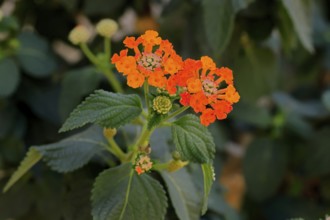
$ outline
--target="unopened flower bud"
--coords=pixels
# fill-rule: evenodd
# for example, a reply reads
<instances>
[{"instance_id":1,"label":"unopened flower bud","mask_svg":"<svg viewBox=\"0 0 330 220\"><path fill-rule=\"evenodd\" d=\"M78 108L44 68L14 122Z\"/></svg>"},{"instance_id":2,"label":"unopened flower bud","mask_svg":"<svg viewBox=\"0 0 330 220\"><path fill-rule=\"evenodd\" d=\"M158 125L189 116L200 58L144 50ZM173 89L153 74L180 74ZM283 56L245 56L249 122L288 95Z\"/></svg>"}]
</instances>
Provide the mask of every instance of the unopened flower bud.
<instances>
[{"instance_id":1,"label":"unopened flower bud","mask_svg":"<svg viewBox=\"0 0 330 220\"><path fill-rule=\"evenodd\" d=\"M157 97L153 99L153 108L157 113L162 114L166 114L170 111L172 107L172 103L170 99L166 96L157 96Z\"/></svg>"},{"instance_id":2,"label":"unopened flower bud","mask_svg":"<svg viewBox=\"0 0 330 220\"><path fill-rule=\"evenodd\" d=\"M172 160L169 164L167 168L167 171L170 172L174 172L180 169L188 164L188 161L174 160Z\"/></svg>"},{"instance_id":3,"label":"unopened flower bud","mask_svg":"<svg viewBox=\"0 0 330 220\"><path fill-rule=\"evenodd\" d=\"M74 28L73 28L69 34L69 40L72 44L77 45L81 43L87 43L91 35L91 34L88 29L85 26L79 25Z\"/></svg>"},{"instance_id":4,"label":"unopened flower bud","mask_svg":"<svg viewBox=\"0 0 330 220\"><path fill-rule=\"evenodd\" d=\"M97 33L103 37L110 38L111 38L118 29L118 25L117 22L111 19L103 19L97 23L96 28Z\"/></svg>"},{"instance_id":5,"label":"unopened flower bud","mask_svg":"<svg viewBox=\"0 0 330 220\"><path fill-rule=\"evenodd\" d=\"M174 151L173 153L172 151L172 158L175 160L180 160L181 156L179 152L178 151Z\"/></svg>"},{"instance_id":6,"label":"unopened flower bud","mask_svg":"<svg viewBox=\"0 0 330 220\"><path fill-rule=\"evenodd\" d=\"M117 131L116 128L104 128L103 130L103 134L107 139L111 139L112 138L116 135Z\"/></svg>"}]
</instances>

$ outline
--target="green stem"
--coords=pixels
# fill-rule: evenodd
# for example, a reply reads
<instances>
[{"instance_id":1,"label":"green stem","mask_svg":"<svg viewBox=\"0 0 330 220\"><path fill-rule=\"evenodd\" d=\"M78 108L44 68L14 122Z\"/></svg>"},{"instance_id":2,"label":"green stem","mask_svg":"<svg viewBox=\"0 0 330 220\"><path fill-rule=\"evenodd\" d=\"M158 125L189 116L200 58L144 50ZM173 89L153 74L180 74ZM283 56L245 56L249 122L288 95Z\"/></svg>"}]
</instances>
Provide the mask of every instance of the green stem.
<instances>
[{"instance_id":1,"label":"green stem","mask_svg":"<svg viewBox=\"0 0 330 220\"><path fill-rule=\"evenodd\" d=\"M170 161L166 163L162 163L154 164L152 168L152 169L158 171L166 170L168 168L169 164Z\"/></svg>"},{"instance_id":2,"label":"green stem","mask_svg":"<svg viewBox=\"0 0 330 220\"><path fill-rule=\"evenodd\" d=\"M149 86L147 81L145 81L144 86L144 93L147 110L148 115L149 113L149 107L150 109L148 96L149 92Z\"/></svg>"},{"instance_id":3,"label":"green stem","mask_svg":"<svg viewBox=\"0 0 330 220\"><path fill-rule=\"evenodd\" d=\"M122 93L124 92L122 87L121 86L121 85L111 70L107 69L104 69L103 72L106 77L108 80L108 81L114 90L115 92Z\"/></svg>"},{"instance_id":4,"label":"green stem","mask_svg":"<svg viewBox=\"0 0 330 220\"><path fill-rule=\"evenodd\" d=\"M136 143L133 147L133 151L137 151L139 147L140 147L144 148L148 146L149 141L150 137L154 130L154 128L150 130L148 129L147 128L147 124L145 124L142 130L142 132L139 139L138 139Z\"/></svg>"},{"instance_id":5,"label":"green stem","mask_svg":"<svg viewBox=\"0 0 330 220\"><path fill-rule=\"evenodd\" d=\"M110 60L111 52L111 45L110 38L105 37L104 40L104 48L106 56L108 61Z\"/></svg>"},{"instance_id":6,"label":"green stem","mask_svg":"<svg viewBox=\"0 0 330 220\"><path fill-rule=\"evenodd\" d=\"M163 121L169 120L170 119L182 113L187 110L190 106L184 106L182 107L166 117Z\"/></svg>"},{"instance_id":7,"label":"green stem","mask_svg":"<svg viewBox=\"0 0 330 220\"><path fill-rule=\"evenodd\" d=\"M116 156L119 160L123 162L126 161L127 157L126 155L117 144L113 138L109 138L108 141L109 145L108 150Z\"/></svg>"},{"instance_id":8,"label":"green stem","mask_svg":"<svg viewBox=\"0 0 330 220\"><path fill-rule=\"evenodd\" d=\"M81 43L80 46L81 49L88 59L96 66L98 66L98 61L96 57L91 51L87 45L86 43Z\"/></svg>"}]
</instances>

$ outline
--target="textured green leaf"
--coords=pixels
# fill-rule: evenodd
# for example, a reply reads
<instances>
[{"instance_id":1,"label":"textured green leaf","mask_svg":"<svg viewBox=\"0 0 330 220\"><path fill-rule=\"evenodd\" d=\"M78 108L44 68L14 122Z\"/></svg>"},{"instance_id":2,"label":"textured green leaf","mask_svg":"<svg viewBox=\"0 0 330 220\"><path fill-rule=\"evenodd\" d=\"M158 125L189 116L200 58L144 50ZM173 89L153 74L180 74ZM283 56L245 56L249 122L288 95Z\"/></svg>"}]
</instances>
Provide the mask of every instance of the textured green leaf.
<instances>
[{"instance_id":1,"label":"textured green leaf","mask_svg":"<svg viewBox=\"0 0 330 220\"><path fill-rule=\"evenodd\" d=\"M247 191L250 196L254 199L260 201L268 198L272 196L276 191L280 185L282 181L286 171L288 158L286 146L280 143L273 141L269 139L257 139L251 143L248 147L243 163L243 171L245 178L247 187Z\"/></svg>"},{"instance_id":2,"label":"textured green leaf","mask_svg":"<svg viewBox=\"0 0 330 220\"><path fill-rule=\"evenodd\" d=\"M50 47L46 40L38 36L31 32L23 32L18 38L20 42L20 45L17 56L24 70L26 70L29 75L36 77L45 77L49 75L56 69L57 65L54 54L52 54Z\"/></svg>"},{"instance_id":3,"label":"textured green leaf","mask_svg":"<svg viewBox=\"0 0 330 220\"><path fill-rule=\"evenodd\" d=\"M221 53L225 48L228 43L232 33L234 25L235 12L234 11L231 0L203 0L204 23L207 40L211 46L217 53Z\"/></svg>"},{"instance_id":4,"label":"textured green leaf","mask_svg":"<svg viewBox=\"0 0 330 220\"><path fill-rule=\"evenodd\" d=\"M330 130L329 128L316 132L314 135L308 143L308 146L306 154L305 167L307 171L308 174L312 176L320 176L324 175L324 176L330 173L330 162L329 157L330 151L329 142Z\"/></svg>"},{"instance_id":5,"label":"textured green leaf","mask_svg":"<svg viewBox=\"0 0 330 220\"><path fill-rule=\"evenodd\" d=\"M180 220L195 220L199 219L200 215L200 210L201 210L199 198L197 189L196 189L190 176L184 168L180 170L172 173L164 172L160 172L167 186L169 194L171 200L176 213Z\"/></svg>"},{"instance_id":6,"label":"textured green leaf","mask_svg":"<svg viewBox=\"0 0 330 220\"><path fill-rule=\"evenodd\" d=\"M213 166L210 164L203 164L201 165L203 174L204 189L203 200L202 215L206 213L208 205L208 199L212 186L214 179L214 175L215 175Z\"/></svg>"},{"instance_id":7,"label":"textured green leaf","mask_svg":"<svg viewBox=\"0 0 330 220\"><path fill-rule=\"evenodd\" d=\"M9 59L2 59L4 60L0 60L0 97L6 97L12 94L16 89L19 83L20 79L19 69L18 68L13 60Z\"/></svg>"},{"instance_id":8,"label":"textured green leaf","mask_svg":"<svg viewBox=\"0 0 330 220\"><path fill-rule=\"evenodd\" d=\"M158 125L160 124L158 123L162 123L161 122L166 116L166 115L155 113L157 112L152 112L151 115L150 119L148 121L148 128L149 130Z\"/></svg>"},{"instance_id":9,"label":"textured green leaf","mask_svg":"<svg viewBox=\"0 0 330 220\"><path fill-rule=\"evenodd\" d=\"M68 172L73 171L81 167L89 162L91 158L105 148L105 140L102 132L102 128L94 126L85 131L62 140L56 143L35 147L42 155L47 164L54 170L60 172Z\"/></svg>"},{"instance_id":10,"label":"textured green leaf","mask_svg":"<svg viewBox=\"0 0 330 220\"><path fill-rule=\"evenodd\" d=\"M62 82L62 88L60 96L59 105L59 110L62 121L67 118L72 110L80 103L83 97L89 94L94 91L97 87L103 75L97 73L96 69L92 67L85 67L85 68L74 70L66 73L64 78Z\"/></svg>"},{"instance_id":11,"label":"textured green leaf","mask_svg":"<svg viewBox=\"0 0 330 220\"><path fill-rule=\"evenodd\" d=\"M42 157L42 155L36 148L32 147L31 147L27 153L26 157L23 160L18 168L15 172L11 177L8 182L5 186L3 190L4 193L26 173L28 172L28 170L32 168Z\"/></svg>"},{"instance_id":12,"label":"textured green leaf","mask_svg":"<svg viewBox=\"0 0 330 220\"><path fill-rule=\"evenodd\" d=\"M209 43L216 53L217 54L221 53L226 47L232 34L234 23L235 16L238 11L245 7L254 0L203 0L202 4L204 16L204 23L206 34L207 39Z\"/></svg>"},{"instance_id":13,"label":"textured green leaf","mask_svg":"<svg viewBox=\"0 0 330 220\"><path fill-rule=\"evenodd\" d=\"M180 153L183 160L188 160L194 162L203 163L207 163L214 158L215 148L215 144L214 144L212 136L205 126L201 125L199 119L195 116L190 114L184 116L173 123L172 128L172 135L176 148Z\"/></svg>"},{"instance_id":14,"label":"textured green leaf","mask_svg":"<svg viewBox=\"0 0 330 220\"><path fill-rule=\"evenodd\" d=\"M282 0L283 5L291 19L293 24L294 29L297 33L298 37L302 44L309 52L313 52L314 50L312 39L312 27L311 12L310 12L306 2L302 1L288 0Z\"/></svg>"},{"instance_id":15,"label":"textured green leaf","mask_svg":"<svg viewBox=\"0 0 330 220\"><path fill-rule=\"evenodd\" d=\"M167 206L167 199L164 190L160 183L146 174L139 176L135 173L130 163L126 163L118 167L109 169L101 173L96 179L92 193L92 214L94 220L105 220L109 219L114 220L140 220L145 219L160 220L164 219Z\"/></svg>"},{"instance_id":16,"label":"textured green leaf","mask_svg":"<svg viewBox=\"0 0 330 220\"><path fill-rule=\"evenodd\" d=\"M97 90L78 106L70 115L60 130L60 132L71 130L76 128L81 127L89 123L95 123L107 127L116 128L129 122L138 116L139 116L142 111L140 98L136 95L130 95L118 94L105 91L101 90Z\"/></svg>"}]
</instances>

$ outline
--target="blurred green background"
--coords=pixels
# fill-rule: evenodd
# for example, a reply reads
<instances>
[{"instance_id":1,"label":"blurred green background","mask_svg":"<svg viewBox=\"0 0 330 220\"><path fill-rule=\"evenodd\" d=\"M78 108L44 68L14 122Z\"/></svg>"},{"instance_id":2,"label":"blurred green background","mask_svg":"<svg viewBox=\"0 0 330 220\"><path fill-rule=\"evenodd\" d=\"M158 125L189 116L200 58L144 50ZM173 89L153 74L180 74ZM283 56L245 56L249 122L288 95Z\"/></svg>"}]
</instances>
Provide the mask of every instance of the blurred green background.
<instances>
[{"instance_id":1,"label":"blurred green background","mask_svg":"<svg viewBox=\"0 0 330 220\"><path fill-rule=\"evenodd\" d=\"M89 63L77 47L72 46L67 39L69 31L77 24L84 24L93 31L94 24L103 18L111 18L119 21L120 29L113 38L113 52L118 52L122 47L122 39L128 35L138 35L149 29L158 30L163 39L168 39L173 43L177 53L184 57L198 58L204 55L212 57L219 66L226 66L233 69L235 80L241 99L227 119L211 126L210 130L214 135L217 148L216 166L217 182L210 196L209 210L202 220L276 220L297 218L310 219L325 219L330 213L330 1L323 0L128 0L1 0L0 29L0 183L1 189L21 161L29 146L55 142L66 136L57 132L60 126L74 107L85 97L97 88L111 90L106 81ZM40 163L7 193L0 195L0 220L14 219L25 220L91 220L89 199L93 178L106 167L96 159L81 170L63 175L53 172L44 164ZM102 51L102 39L96 36L90 44L94 52ZM178 219L171 208L166 219ZM125 79L117 75L125 85Z\"/></svg>"}]
</instances>

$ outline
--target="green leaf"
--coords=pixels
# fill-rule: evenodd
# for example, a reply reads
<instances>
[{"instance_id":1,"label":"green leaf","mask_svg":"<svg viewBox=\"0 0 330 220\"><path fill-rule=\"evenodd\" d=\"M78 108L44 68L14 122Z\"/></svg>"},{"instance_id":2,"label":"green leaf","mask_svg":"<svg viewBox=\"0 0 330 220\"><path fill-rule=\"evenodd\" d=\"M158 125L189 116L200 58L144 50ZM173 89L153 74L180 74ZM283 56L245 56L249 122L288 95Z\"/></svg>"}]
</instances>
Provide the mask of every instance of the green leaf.
<instances>
[{"instance_id":1,"label":"green leaf","mask_svg":"<svg viewBox=\"0 0 330 220\"><path fill-rule=\"evenodd\" d=\"M305 163L305 167L308 174L312 176L324 176L330 173L330 162L329 158L330 150L329 143L330 129L328 128L327 128L320 131L316 132L308 143L307 148Z\"/></svg>"},{"instance_id":2,"label":"green leaf","mask_svg":"<svg viewBox=\"0 0 330 220\"><path fill-rule=\"evenodd\" d=\"M60 141L56 143L35 147L42 155L45 162L54 170L60 172L70 172L75 170L81 167L89 162L91 158L101 151L106 148L105 142L106 142L103 136L102 128L94 126L80 133L67 138Z\"/></svg>"},{"instance_id":3,"label":"green leaf","mask_svg":"<svg viewBox=\"0 0 330 220\"><path fill-rule=\"evenodd\" d=\"M206 36L210 46L218 53L221 53L225 48L228 43L232 33L234 25L235 12L232 6L231 0L204 0L202 4L203 4L204 19L204 23L206 34Z\"/></svg>"},{"instance_id":4,"label":"green leaf","mask_svg":"<svg viewBox=\"0 0 330 220\"><path fill-rule=\"evenodd\" d=\"M203 0L202 4L204 16L204 23L206 34L207 39L211 47L217 55L223 51L226 47L232 34L234 26L234 22L235 16L237 12L245 7L254 0Z\"/></svg>"},{"instance_id":5,"label":"green leaf","mask_svg":"<svg viewBox=\"0 0 330 220\"><path fill-rule=\"evenodd\" d=\"M114 220L140 220L145 219L160 220L164 219L167 206L167 200L166 195L160 183L146 174L139 176L135 173L130 163L126 163L118 167L109 169L101 173L96 179L92 193L92 214L94 220L105 220L109 219Z\"/></svg>"},{"instance_id":6,"label":"green leaf","mask_svg":"<svg viewBox=\"0 0 330 220\"><path fill-rule=\"evenodd\" d=\"M297 34L300 41L305 48L310 52L314 52L314 49L312 39L312 27L311 12L310 12L306 2L302 1L284 0L282 0L283 5L291 19L293 24L293 27Z\"/></svg>"},{"instance_id":7,"label":"green leaf","mask_svg":"<svg viewBox=\"0 0 330 220\"><path fill-rule=\"evenodd\" d=\"M159 114L154 111L151 114L151 116L149 120L148 121L148 129L150 130L154 127L158 125L160 125L158 124L162 122L161 121L168 115Z\"/></svg>"},{"instance_id":8,"label":"green leaf","mask_svg":"<svg viewBox=\"0 0 330 220\"><path fill-rule=\"evenodd\" d=\"M237 89L240 93L242 99L252 102L257 101L261 96L265 96L278 88L279 82L278 63L278 59L274 52L270 48L266 47L257 47L251 44L245 46L245 52L242 56L238 56L235 61L235 63L232 67L235 75L235 81Z\"/></svg>"},{"instance_id":9,"label":"green leaf","mask_svg":"<svg viewBox=\"0 0 330 220\"><path fill-rule=\"evenodd\" d=\"M80 103L83 97L89 94L94 91L97 87L102 77L102 75L97 72L95 68L91 67L85 67L80 69L74 70L66 73L64 78L62 82L62 88L60 96L59 105L59 109L60 115L63 120L67 118L72 110Z\"/></svg>"},{"instance_id":10,"label":"green leaf","mask_svg":"<svg viewBox=\"0 0 330 220\"><path fill-rule=\"evenodd\" d=\"M296 48L298 44L298 37L295 33L295 31L291 19L283 5L284 4L279 3L278 5L277 14L277 26L279 30L281 37L282 45L285 52L289 52L291 50Z\"/></svg>"},{"instance_id":11,"label":"green leaf","mask_svg":"<svg viewBox=\"0 0 330 220\"><path fill-rule=\"evenodd\" d=\"M14 61L10 59L2 59L4 60L0 60L0 97L6 97L11 95L16 89L19 83L20 79L20 75L19 70Z\"/></svg>"},{"instance_id":12,"label":"green leaf","mask_svg":"<svg viewBox=\"0 0 330 220\"><path fill-rule=\"evenodd\" d=\"M203 200L202 215L204 215L206 213L208 205L208 199L212 186L214 179L214 175L215 175L213 166L210 164L203 164L201 165L203 174L204 189Z\"/></svg>"},{"instance_id":13,"label":"green leaf","mask_svg":"<svg viewBox=\"0 0 330 220\"><path fill-rule=\"evenodd\" d=\"M231 112L230 117L232 117L236 119L256 126L262 128L266 128L270 126L272 122L272 118L268 110L264 108L257 106L254 104L248 103L243 101L238 103L234 106L234 110Z\"/></svg>"},{"instance_id":14,"label":"green leaf","mask_svg":"<svg viewBox=\"0 0 330 220\"><path fill-rule=\"evenodd\" d=\"M140 98L136 95L130 95L120 94L108 92L101 90L97 90L78 106L70 115L60 130L60 132L71 130L76 128L81 127L89 123L95 123L107 127L116 128L129 122L141 114L142 110L141 106L142 106Z\"/></svg>"},{"instance_id":15,"label":"green leaf","mask_svg":"<svg viewBox=\"0 0 330 220\"><path fill-rule=\"evenodd\" d=\"M162 176L167 186L169 194L171 200L176 213L180 220L190 220L199 219L200 215L200 203L197 189L194 185L190 175L186 172L185 168L180 170L172 173L165 172L161 172L161 176Z\"/></svg>"},{"instance_id":16,"label":"green leaf","mask_svg":"<svg viewBox=\"0 0 330 220\"><path fill-rule=\"evenodd\" d=\"M215 149L215 145L212 136L205 126L201 125L198 117L190 114L184 116L176 121L174 121L172 127L171 126L173 140L175 144L176 148L180 153L183 160L188 160L194 162L203 163L207 163L211 161L214 157Z\"/></svg>"},{"instance_id":17,"label":"green leaf","mask_svg":"<svg viewBox=\"0 0 330 220\"><path fill-rule=\"evenodd\" d=\"M57 66L54 54L51 51L49 45L46 40L35 34L31 32L23 32L18 38L20 42L20 46L17 55L20 62L24 70L26 70L28 74L34 77L44 77L48 76L55 70Z\"/></svg>"},{"instance_id":18,"label":"green leaf","mask_svg":"<svg viewBox=\"0 0 330 220\"><path fill-rule=\"evenodd\" d=\"M328 110L330 111L330 90L326 91L325 91L322 96L322 99L323 103Z\"/></svg>"},{"instance_id":19,"label":"green leaf","mask_svg":"<svg viewBox=\"0 0 330 220\"><path fill-rule=\"evenodd\" d=\"M248 147L243 163L243 171L245 178L247 187L247 191L250 196L254 199L260 201L268 198L275 194L282 181L286 171L288 158L286 146L280 143L273 141L270 139L260 138L252 142Z\"/></svg>"},{"instance_id":20,"label":"green leaf","mask_svg":"<svg viewBox=\"0 0 330 220\"><path fill-rule=\"evenodd\" d=\"M3 190L3 192L5 192L14 184L30 169L42 158L42 154L36 149L37 148L31 147L27 153L26 157L23 160L18 168L15 172L11 177L8 182L5 186Z\"/></svg>"}]
</instances>

